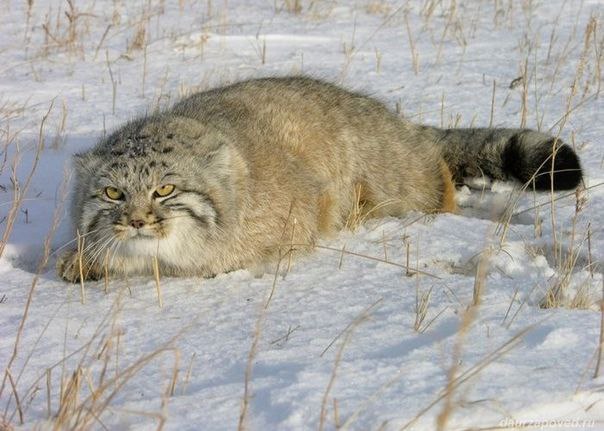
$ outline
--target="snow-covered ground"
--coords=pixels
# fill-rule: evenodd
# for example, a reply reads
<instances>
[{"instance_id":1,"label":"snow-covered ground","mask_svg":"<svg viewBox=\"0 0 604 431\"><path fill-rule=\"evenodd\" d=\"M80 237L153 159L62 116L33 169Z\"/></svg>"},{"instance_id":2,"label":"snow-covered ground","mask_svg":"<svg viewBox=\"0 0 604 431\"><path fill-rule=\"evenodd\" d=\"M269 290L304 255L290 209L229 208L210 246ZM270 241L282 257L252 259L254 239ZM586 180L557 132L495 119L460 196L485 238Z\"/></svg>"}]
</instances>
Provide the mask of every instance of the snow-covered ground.
<instances>
[{"instance_id":1,"label":"snow-covered ground","mask_svg":"<svg viewBox=\"0 0 604 431\"><path fill-rule=\"evenodd\" d=\"M9 226L16 179L23 189L42 135L45 146L0 258L0 426L47 429L56 423L77 428L211 430L243 428L257 430L336 429L482 429L544 427L567 429L604 427L604 377L594 379L599 341L602 288L604 188L604 92L600 92L604 51L602 0L495 1L181 0L66 2L56 0L0 1L0 141L3 149L0 182L0 216L2 233ZM324 78L377 97L415 121L439 125L520 125L554 131L577 148L586 171L585 191L554 196L547 194L517 196L511 184L474 184L459 191L460 213L368 221L355 232L345 231L296 263L286 275L257 277L244 270L207 279L161 279L161 309L155 279L112 280L84 285L84 304L80 287L59 281L53 269L57 250L73 239L66 218L65 186L70 154L92 145L100 136L131 117L169 105L185 94L245 78L302 73ZM48 264L37 270L55 219L59 220ZM482 287L480 305L472 307L474 287ZM555 286L562 286L556 298L545 300Z\"/></svg>"}]
</instances>

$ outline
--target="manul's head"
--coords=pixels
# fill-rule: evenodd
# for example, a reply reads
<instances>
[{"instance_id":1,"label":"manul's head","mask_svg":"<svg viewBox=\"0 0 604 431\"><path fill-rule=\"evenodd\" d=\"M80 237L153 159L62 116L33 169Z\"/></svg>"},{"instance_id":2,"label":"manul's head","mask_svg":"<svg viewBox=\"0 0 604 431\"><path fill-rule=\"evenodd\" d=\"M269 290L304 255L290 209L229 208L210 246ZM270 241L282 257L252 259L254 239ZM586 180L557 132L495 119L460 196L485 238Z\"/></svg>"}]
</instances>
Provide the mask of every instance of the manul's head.
<instances>
[{"instance_id":1,"label":"manul's head","mask_svg":"<svg viewBox=\"0 0 604 431\"><path fill-rule=\"evenodd\" d=\"M96 259L105 254L170 257L170 255L186 252L191 246L204 247L203 242L220 233L222 224L235 212L231 176L231 147L215 132L206 130L198 121L177 117L135 120L89 151L74 157L78 179L73 208L76 224L81 234L85 235L84 256L88 259Z\"/></svg>"}]
</instances>

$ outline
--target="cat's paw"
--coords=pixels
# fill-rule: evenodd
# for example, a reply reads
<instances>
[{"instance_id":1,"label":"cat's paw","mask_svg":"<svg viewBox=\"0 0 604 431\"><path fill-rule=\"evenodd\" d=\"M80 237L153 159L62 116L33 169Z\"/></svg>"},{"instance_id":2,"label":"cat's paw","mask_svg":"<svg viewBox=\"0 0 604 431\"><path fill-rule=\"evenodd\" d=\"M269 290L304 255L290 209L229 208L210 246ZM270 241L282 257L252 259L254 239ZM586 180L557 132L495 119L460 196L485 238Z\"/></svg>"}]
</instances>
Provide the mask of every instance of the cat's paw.
<instances>
[{"instance_id":1,"label":"cat's paw","mask_svg":"<svg viewBox=\"0 0 604 431\"><path fill-rule=\"evenodd\" d=\"M71 250L66 252L58 259L56 267L58 276L66 281L73 283L79 283L82 276L85 281L92 280L98 280L100 277L99 272L94 269L85 265L80 258L80 255L77 250ZM82 268L80 268L80 264L82 261Z\"/></svg>"}]
</instances>

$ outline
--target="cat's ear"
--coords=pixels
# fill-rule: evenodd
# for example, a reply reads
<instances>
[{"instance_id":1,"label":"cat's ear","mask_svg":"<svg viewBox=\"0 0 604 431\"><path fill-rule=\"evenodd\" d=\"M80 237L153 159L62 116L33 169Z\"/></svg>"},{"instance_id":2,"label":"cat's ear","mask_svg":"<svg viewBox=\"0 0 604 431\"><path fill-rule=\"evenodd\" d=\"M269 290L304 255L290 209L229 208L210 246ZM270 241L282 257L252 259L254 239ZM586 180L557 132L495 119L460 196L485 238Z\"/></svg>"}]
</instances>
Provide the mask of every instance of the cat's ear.
<instances>
[{"instance_id":1,"label":"cat's ear","mask_svg":"<svg viewBox=\"0 0 604 431\"><path fill-rule=\"evenodd\" d=\"M213 147L203 154L203 158L202 162L204 166L210 167L217 172L223 172L226 174L231 174L242 170L247 171L246 164L236 148L232 145L225 141L219 140L214 143Z\"/></svg>"},{"instance_id":2,"label":"cat's ear","mask_svg":"<svg viewBox=\"0 0 604 431\"><path fill-rule=\"evenodd\" d=\"M223 141L217 141L213 143L212 148L209 148L208 151L203 154L204 162L213 166L228 167L232 159L232 149L230 145Z\"/></svg>"},{"instance_id":3,"label":"cat's ear","mask_svg":"<svg viewBox=\"0 0 604 431\"><path fill-rule=\"evenodd\" d=\"M94 160L89 153L80 153L72 155L72 165L78 175L83 175L85 176L94 174L96 170L97 164Z\"/></svg>"}]
</instances>

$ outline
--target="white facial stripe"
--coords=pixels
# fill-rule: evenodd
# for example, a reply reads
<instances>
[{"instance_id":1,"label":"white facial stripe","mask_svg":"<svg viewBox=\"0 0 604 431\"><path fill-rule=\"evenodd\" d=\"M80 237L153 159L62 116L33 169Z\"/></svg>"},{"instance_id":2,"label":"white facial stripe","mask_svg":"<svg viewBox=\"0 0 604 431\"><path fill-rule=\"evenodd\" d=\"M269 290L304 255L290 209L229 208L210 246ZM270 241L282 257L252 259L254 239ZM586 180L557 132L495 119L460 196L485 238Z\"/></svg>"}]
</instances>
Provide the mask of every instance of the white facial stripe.
<instances>
[{"instance_id":1,"label":"white facial stripe","mask_svg":"<svg viewBox=\"0 0 604 431\"><path fill-rule=\"evenodd\" d=\"M213 206L201 198L199 194L187 192L182 192L168 201L163 205L175 212L180 213L187 214L201 224L215 223L215 220L217 215Z\"/></svg>"}]
</instances>

